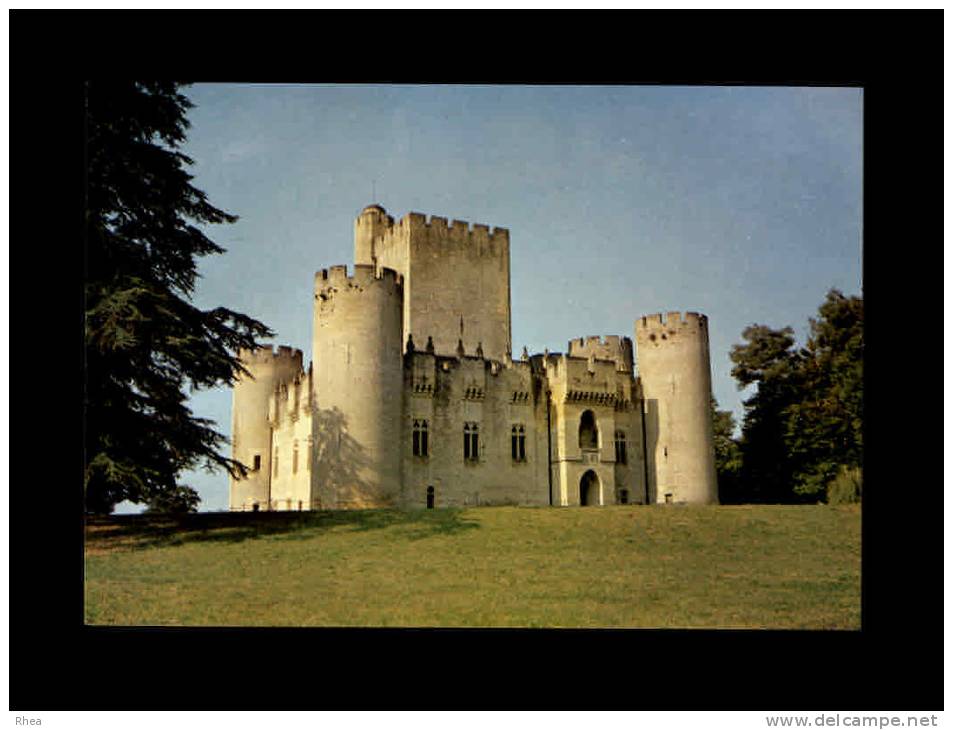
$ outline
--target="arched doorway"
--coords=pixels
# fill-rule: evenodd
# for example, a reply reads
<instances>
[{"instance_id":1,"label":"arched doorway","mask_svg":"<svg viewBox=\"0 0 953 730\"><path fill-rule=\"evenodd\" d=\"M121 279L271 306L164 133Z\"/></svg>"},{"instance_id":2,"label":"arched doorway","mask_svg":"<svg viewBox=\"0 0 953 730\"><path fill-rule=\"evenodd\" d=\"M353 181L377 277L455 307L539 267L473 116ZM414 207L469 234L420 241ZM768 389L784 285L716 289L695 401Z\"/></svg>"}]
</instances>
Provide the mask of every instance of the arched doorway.
<instances>
[{"instance_id":1,"label":"arched doorway","mask_svg":"<svg viewBox=\"0 0 953 730\"><path fill-rule=\"evenodd\" d=\"M580 506L588 506L599 505L599 491L600 485L598 477L593 470L588 470L583 475L580 482L579 502Z\"/></svg>"}]
</instances>

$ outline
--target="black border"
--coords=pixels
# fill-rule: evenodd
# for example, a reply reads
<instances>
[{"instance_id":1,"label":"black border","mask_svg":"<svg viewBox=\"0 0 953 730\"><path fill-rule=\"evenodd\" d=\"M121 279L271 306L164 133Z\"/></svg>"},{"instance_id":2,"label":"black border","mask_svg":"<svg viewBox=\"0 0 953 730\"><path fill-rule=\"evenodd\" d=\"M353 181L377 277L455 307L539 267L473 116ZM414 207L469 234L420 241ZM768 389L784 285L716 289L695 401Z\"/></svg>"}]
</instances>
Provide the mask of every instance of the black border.
<instances>
[{"instance_id":1,"label":"black border","mask_svg":"<svg viewBox=\"0 0 953 730\"><path fill-rule=\"evenodd\" d=\"M943 341L942 292L942 11L471 12L32 11L10 10L10 574L10 708L20 711L102 709L562 709L942 710L942 423L938 426ZM860 632L110 629L83 627L81 467L83 79L114 75L218 81L758 84L863 86L865 102L865 271L867 386L865 501L863 509L863 628ZM579 692L575 678L582 667L603 679L604 693Z\"/></svg>"}]
</instances>

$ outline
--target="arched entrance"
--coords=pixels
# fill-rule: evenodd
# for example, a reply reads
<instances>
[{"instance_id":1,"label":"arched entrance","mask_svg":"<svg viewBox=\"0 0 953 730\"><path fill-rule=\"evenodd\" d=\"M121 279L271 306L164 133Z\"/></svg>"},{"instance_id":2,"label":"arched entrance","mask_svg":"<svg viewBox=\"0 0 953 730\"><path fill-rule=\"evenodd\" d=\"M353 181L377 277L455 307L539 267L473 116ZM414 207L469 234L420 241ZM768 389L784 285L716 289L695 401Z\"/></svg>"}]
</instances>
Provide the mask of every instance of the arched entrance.
<instances>
[{"instance_id":1,"label":"arched entrance","mask_svg":"<svg viewBox=\"0 0 953 730\"><path fill-rule=\"evenodd\" d=\"M599 491L600 485L598 477L593 470L588 470L583 475L580 481L580 495L579 502L580 506L588 506L599 505Z\"/></svg>"}]
</instances>

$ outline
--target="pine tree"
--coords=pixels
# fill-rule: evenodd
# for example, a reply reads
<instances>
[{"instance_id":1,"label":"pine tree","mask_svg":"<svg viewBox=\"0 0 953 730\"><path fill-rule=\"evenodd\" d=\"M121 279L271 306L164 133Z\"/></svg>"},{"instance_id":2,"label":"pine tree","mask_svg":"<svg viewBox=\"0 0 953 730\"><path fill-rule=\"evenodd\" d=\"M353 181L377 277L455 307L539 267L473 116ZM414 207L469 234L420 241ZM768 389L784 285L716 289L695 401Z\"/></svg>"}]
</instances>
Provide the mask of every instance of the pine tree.
<instances>
[{"instance_id":1,"label":"pine tree","mask_svg":"<svg viewBox=\"0 0 953 730\"><path fill-rule=\"evenodd\" d=\"M85 490L87 511L109 513L120 500L156 505L193 504L176 478L184 470L200 466L244 476L247 467L219 453L226 440L208 419L195 417L187 405L186 387L197 389L233 383L244 371L237 357L238 349L257 346L257 339L273 334L263 323L223 307L202 311L191 303L197 277L196 257L224 253L199 227L203 224L231 223L238 219L210 205L203 192L193 187L186 168L194 162L180 151L189 124L185 114L192 105L180 91L182 84L167 82L95 82L86 84L87 166L85 305Z\"/></svg>"}]
</instances>

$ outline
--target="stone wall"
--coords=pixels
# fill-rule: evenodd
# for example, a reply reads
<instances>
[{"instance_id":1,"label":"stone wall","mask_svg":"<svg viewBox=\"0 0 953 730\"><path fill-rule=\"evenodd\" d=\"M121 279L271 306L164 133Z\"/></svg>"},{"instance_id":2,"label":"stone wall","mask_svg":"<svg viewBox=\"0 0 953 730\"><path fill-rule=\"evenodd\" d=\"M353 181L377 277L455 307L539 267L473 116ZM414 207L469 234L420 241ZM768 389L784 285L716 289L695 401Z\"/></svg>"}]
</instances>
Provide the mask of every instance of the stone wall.
<instances>
[{"instance_id":1,"label":"stone wall","mask_svg":"<svg viewBox=\"0 0 953 730\"><path fill-rule=\"evenodd\" d=\"M403 484L403 504L408 507L426 507L427 488L433 486L436 507L494 504L545 505L549 502L545 400L529 363L500 362L474 357L443 357L419 351L405 356L403 434L401 440ZM426 456L413 455L414 421L427 424L428 452ZM479 450L476 459L465 459L464 440L466 424L476 424ZM525 460L513 460L512 441L514 427L523 429Z\"/></svg>"},{"instance_id":2,"label":"stone wall","mask_svg":"<svg viewBox=\"0 0 953 730\"><path fill-rule=\"evenodd\" d=\"M314 403L312 425L317 498L324 508L351 508L395 505L400 495L400 461L399 456L402 378L402 277L392 270L357 264L351 277L344 266L321 270L315 277L313 348Z\"/></svg>"},{"instance_id":3,"label":"stone wall","mask_svg":"<svg viewBox=\"0 0 953 730\"><path fill-rule=\"evenodd\" d=\"M271 452L272 438L269 420L269 402L277 387L291 381L302 372L302 351L283 346L274 351L270 346L256 350L239 352L239 357L251 376L241 377L234 386L232 410L232 457L252 469L245 479L230 479L230 509L251 509L256 502L262 509L268 504L271 482ZM257 456L260 467L254 469Z\"/></svg>"},{"instance_id":4,"label":"stone wall","mask_svg":"<svg viewBox=\"0 0 953 730\"><path fill-rule=\"evenodd\" d=\"M403 275L404 293L403 329L420 345L432 336L436 354L454 355L460 339L467 354L475 355L480 346L485 357L502 361L511 353L510 274L509 265L509 233L507 229L475 224L433 216L429 220L420 213L408 213L396 225L380 206L370 206L364 210L355 225L355 257L360 262L393 269Z\"/></svg>"}]
</instances>

